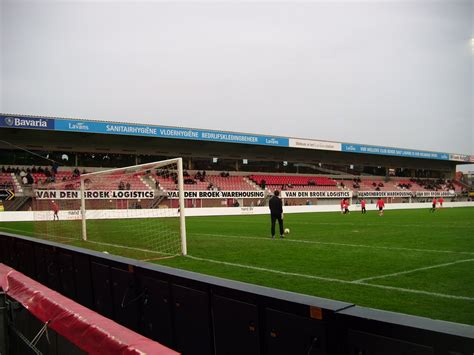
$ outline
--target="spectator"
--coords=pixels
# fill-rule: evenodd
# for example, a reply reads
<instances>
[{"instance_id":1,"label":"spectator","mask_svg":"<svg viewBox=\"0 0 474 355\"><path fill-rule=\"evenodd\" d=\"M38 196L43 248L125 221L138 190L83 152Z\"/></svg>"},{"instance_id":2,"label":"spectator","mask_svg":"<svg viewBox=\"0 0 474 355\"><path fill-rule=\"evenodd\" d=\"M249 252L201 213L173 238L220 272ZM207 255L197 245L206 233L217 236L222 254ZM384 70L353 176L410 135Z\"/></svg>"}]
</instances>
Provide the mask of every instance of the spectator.
<instances>
[{"instance_id":1,"label":"spectator","mask_svg":"<svg viewBox=\"0 0 474 355\"><path fill-rule=\"evenodd\" d=\"M125 185L123 181L120 181L119 186L118 184L118 188L119 190L123 190L125 189Z\"/></svg>"},{"instance_id":2,"label":"spectator","mask_svg":"<svg viewBox=\"0 0 474 355\"><path fill-rule=\"evenodd\" d=\"M31 184L30 185L34 184L35 181L34 180L33 176L31 174L27 174L26 176L27 182L27 184Z\"/></svg>"},{"instance_id":3,"label":"spectator","mask_svg":"<svg viewBox=\"0 0 474 355\"><path fill-rule=\"evenodd\" d=\"M126 190L130 190L131 188L131 186L129 182L127 182L126 185Z\"/></svg>"}]
</instances>

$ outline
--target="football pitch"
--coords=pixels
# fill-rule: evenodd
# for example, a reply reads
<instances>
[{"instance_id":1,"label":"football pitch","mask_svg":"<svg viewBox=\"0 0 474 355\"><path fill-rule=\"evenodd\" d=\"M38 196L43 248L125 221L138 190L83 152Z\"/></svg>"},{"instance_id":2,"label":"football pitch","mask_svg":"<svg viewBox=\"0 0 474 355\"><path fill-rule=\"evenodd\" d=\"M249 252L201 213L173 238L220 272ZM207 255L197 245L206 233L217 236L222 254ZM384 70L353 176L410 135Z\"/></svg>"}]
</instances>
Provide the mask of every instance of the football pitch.
<instances>
[{"instance_id":1,"label":"football pitch","mask_svg":"<svg viewBox=\"0 0 474 355\"><path fill-rule=\"evenodd\" d=\"M429 209L387 211L382 218L373 210L364 215L357 211L345 216L338 213L285 214L285 224L292 232L284 238L272 240L270 236L270 216L258 215L186 218L188 255L154 261L153 253L147 253L145 245L133 238L134 220L103 220L101 231L107 223L114 223L113 233L102 232L100 237L86 242L65 238L65 243L120 255L229 279L321 297L353 303L362 306L474 325L474 208L445 208L430 214ZM0 224L0 230L31 236L33 232L33 222L9 222ZM117 224L123 226L122 233L116 233ZM158 218L148 223L163 223Z\"/></svg>"}]
</instances>

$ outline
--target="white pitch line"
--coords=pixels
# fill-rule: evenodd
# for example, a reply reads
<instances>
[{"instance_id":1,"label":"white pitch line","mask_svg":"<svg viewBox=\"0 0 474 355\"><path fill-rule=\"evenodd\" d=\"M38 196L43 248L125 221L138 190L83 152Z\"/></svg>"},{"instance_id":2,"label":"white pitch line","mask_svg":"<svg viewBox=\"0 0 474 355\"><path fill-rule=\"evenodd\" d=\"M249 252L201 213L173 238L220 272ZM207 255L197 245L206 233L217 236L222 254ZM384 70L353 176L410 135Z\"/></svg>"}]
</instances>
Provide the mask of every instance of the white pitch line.
<instances>
[{"instance_id":1,"label":"white pitch line","mask_svg":"<svg viewBox=\"0 0 474 355\"><path fill-rule=\"evenodd\" d=\"M357 283L364 283L367 281L384 278L412 273L420 271L438 268L454 265L456 264L470 262L474 261L474 259L466 259L464 260L460 260L452 262L435 265L419 268L405 271L388 274L377 276L371 277L355 280L352 282Z\"/></svg>"},{"instance_id":2,"label":"white pitch line","mask_svg":"<svg viewBox=\"0 0 474 355\"><path fill-rule=\"evenodd\" d=\"M474 252L453 251L445 250L419 249L414 248L392 247L377 246L357 244L353 244L332 242L328 242L314 241L299 239L292 239L284 238L285 242L302 243L313 244L332 245L341 246L356 247L377 249L390 250L408 251L423 252L446 253L453 254L474 255ZM198 235L216 237L218 237L244 239L264 240L273 241L270 237L251 237L241 236L227 235L217 234L195 233L189 233L192 235Z\"/></svg>"},{"instance_id":3,"label":"white pitch line","mask_svg":"<svg viewBox=\"0 0 474 355\"><path fill-rule=\"evenodd\" d=\"M298 277L338 283L360 286L365 286L383 289L409 293L421 294L436 297L469 301L474 301L474 297L458 296L440 293L418 290L389 286L357 282L338 279L322 277L318 276L303 274L282 271L260 267L215 260L211 259L196 257L188 254L186 257L195 260L230 266L271 273L288 276Z\"/></svg>"},{"instance_id":4,"label":"white pitch line","mask_svg":"<svg viewBox=\"0 0 474 355\"><path fill-rule=\"evenodd\" d=\"M259 271L270 272L277 274L288 276L295 276L324 281L344 283L352 283L349 281L337 279L319 276L303 274L295 273L291 272L281 271L255 266L241 264L223 261L219 261L211 259L202 258L194 256L188 254L186 257L197 260L230 266L250 269Z\"/></svg>"}]
</instances>

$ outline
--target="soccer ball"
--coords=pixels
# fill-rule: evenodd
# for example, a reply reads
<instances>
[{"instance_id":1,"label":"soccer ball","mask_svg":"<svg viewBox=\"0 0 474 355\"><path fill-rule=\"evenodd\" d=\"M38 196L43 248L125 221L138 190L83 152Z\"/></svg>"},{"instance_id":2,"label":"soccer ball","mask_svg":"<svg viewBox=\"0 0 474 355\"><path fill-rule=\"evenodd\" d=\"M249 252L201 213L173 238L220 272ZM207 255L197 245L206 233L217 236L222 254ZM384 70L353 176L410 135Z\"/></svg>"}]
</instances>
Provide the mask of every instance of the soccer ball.
<instances>
[{"instance_id":1,"label":"soccer ball","mask_svg":"<svg viewBox=\"0 0 474 355\"><path fill-rule=\"evenodd\" d=\"M285 228L284 231L285 234L289 234L290 233L290 229L289 228Z\"/></svg>"}]
</instances>

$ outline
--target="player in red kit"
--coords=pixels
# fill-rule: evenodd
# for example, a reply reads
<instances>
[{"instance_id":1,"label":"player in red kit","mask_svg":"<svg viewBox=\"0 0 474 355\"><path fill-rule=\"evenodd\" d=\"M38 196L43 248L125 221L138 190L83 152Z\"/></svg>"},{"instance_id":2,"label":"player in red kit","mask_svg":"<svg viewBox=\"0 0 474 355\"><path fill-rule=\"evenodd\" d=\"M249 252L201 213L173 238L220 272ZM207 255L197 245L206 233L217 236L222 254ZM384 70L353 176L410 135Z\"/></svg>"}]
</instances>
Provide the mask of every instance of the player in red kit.
<instances>
[{"instance_id":1,"label":"player in red kit","mask_svg":"<svg viewBox=\"0 0 474 355\"><path fill-rule=\"evenodd\" d=\"M444 200L442 197L439 197L438 201L440 209L441 207L442 209Z\"/></svg>"},{"instance_id":2,"label":"player in red kit","mask_svg":"<svg viewBox=\"0 0 474 355\"><path fill-rule=\"evenodd\" d=\"M436 210L437 201L436 197L434 197L432 203L432 209L431 207L430 212L435 212Z\"/></svg>"},{"instance_id":3,"label":"player in red kit","mask_svg":"<svg viewBox=\"0 0 474 355\"><path fill-rule=\"evenodd\" d=\"M382 198L379 198L379 199L376 204L377 208L378 206L379 212L379 216L383 216L384 212L384 208L385 204Z\"/></svg>"},{"instance_id":4,"label":"player in red kit","mask_svg":"<svg viewBox=\"0 0 474 355\"><path fill-rule=\"evenodd\" d=\"M54 214L53 215L53 220L58 220L59 222L59 218L58 214L59 210L59 206L53 201L51 203L51 208Z\"/></svg>"},{"instance_id":5,"label":"player in red kit","mask_svg":"<svg viewBox=\"0 0 474 355\"><path fill-rule=\"evenodd\" d=\"M361 201L361 208L362 214L366 214L366 202L363 198Z\"/></svg>"},{"instance_id":6,"label":"player in red kit","mask_svg":"<svg viewBox=\"0 0 474 355\"><path fill-rule=\"evenodd\" d=\"M350 210L349 212L349 206L350 204L348 200L346 199L344 199L343 202L343 206L344 212L342 213L346 214L349 214Z\"/></svg>"}]
</instances>

